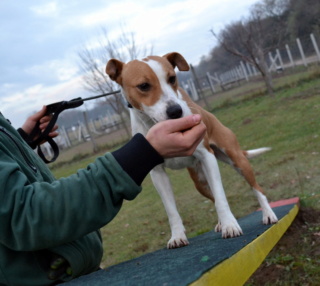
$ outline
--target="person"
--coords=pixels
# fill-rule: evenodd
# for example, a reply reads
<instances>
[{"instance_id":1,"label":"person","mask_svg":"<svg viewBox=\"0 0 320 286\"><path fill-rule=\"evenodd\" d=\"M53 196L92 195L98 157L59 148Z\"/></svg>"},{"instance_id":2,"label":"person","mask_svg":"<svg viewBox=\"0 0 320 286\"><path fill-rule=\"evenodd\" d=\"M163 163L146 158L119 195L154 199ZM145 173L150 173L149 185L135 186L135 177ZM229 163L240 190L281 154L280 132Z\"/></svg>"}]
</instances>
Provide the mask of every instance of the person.
<instances>
[{"instance_id":1,"label":"person","mask_svg":"<svg viewBox=\"0 0 320 286\"><path fill-rule=\"evenodd\" d=\"M137 134L126 144L115 151L109 152L97 158L84 169L78 170L76 174L56 180L50 170L29 146L23 138L29 135L39 120L42 131L47 126L50 118L45 115L46 107L28 118L18 132L0 112L0 279L0 285L55 285L98 270L103 253L100 229L114 218L119 211L124 200L133 200L141 192L143 180L152 168L163 162L165 158L191 155L204 136L206 129L199 115L193 115L183 118L165 121L154 125L146 135ZM58 135L56 125L50 134L52 138Z\"/></svg>"}]
</instances>

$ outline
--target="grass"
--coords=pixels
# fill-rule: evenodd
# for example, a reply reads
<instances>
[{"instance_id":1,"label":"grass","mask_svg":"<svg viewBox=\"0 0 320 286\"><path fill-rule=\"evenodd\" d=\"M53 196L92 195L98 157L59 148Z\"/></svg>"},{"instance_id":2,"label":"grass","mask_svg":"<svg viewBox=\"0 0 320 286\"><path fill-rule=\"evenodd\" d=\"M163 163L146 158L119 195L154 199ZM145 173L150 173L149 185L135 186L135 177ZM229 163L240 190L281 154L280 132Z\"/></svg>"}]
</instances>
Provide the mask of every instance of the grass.
<instances>
[{"instance_id":1,"label":"grass","mask_svg":"<svg viewBox=\"0 0 320 286\"><path fill-rule=\"evenodd\" d=\"M264 95L261 87L253 93L249 93L250 83L240 87L211 98L212 111L222 123L232 129L236 134L240 143L244 149L252 149L265 146L272 147L272 151L252 160L252 165L255 169L258 182L263 186L269 199L273 201L292 197L299 196L303 207L320 209L320 187L319 149L320 133L319 129L320 115L320 88L319 69L307 71L299 75L291 75L277 79L276 84L277 90L274 97ZM101 267L106 267L164 247L170 237L170 231L163 205L148 176L143 183L143 191L133 202L125 202L120 212L113 221L102 229L104 244L104 255ZM175 196L178 208L185 225L189 238L213 229L217 221L214 205L196 192L186 170L176 171L169 170L169 175L175 190ZM259 204L245 181L228 166L220 164L221 175L230 206L235 216L239 218L257 209ZM84 167L98 155L95 155L69 165L52 169L57 178L67 176ZM268 258L270 263L278 259L285 263L289 270L296 267L292 253L285 256L276 252L274 257ZM299 262L303 264L313 276L320 276L319 272L314 271L314 264L317 260L312 258L304 259L302 252ZM272 284L275 285L299 285L294 284Z\"/></svg>"}]
</instances>

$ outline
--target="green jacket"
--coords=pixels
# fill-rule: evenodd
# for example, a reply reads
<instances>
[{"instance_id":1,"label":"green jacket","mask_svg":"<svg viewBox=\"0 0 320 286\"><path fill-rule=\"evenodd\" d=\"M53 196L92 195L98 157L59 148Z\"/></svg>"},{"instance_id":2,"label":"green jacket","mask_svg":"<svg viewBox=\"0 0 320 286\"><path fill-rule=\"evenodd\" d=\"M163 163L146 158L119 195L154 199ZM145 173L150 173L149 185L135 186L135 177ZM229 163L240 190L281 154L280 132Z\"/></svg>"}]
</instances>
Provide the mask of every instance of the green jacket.
<instances>
[{"instance_id":1,"label":"green jacket","mask_svg":"<svg viewBox=\"0 0 320 286\"><path fill-rule=\"evenodd\" d=\"M103 253L101 237L98 230L112 220L120 209L124 199L131 200L135 198L141 190L140 184L149 171L156 165L162 162L162 159L149 144L142 135L134 137L130 142L120 149L113 153L107 153L103 156L99 157L85 169L81 169L74 175L56 180L48 168L22 138L0 112L0 286L7 285L50 285L58 282L47 279L47 272L49 265L49 259L52 253L59 254L68 260L73 272L72 277L65 275L62 279L66 281L98 269ZM139 159L139 173L135 174L138 168L133 167ZM154 159L150 164L150 159L153 155Z\"/></svg>"}]
</instances>

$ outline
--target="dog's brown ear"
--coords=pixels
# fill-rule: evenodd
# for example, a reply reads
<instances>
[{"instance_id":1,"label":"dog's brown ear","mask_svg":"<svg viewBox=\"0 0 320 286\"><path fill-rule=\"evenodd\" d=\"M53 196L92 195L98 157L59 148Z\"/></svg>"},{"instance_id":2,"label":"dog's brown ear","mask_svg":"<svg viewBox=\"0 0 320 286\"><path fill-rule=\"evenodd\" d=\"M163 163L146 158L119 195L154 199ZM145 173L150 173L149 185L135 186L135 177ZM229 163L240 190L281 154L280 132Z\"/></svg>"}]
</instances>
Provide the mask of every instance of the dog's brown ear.
<instances>
[{"instance_id":1,"label":"dog's brown ear","mask_svg":"<svg viewBox=\"0 0 320 286\"><path fill-rule=\"evenodd\" d=\"M171 52L173 53L169 53L163 56L165 58L170 62L173 67L173 68L178 67L179 71L187 71L189 70L189 66L188 64L182 55L176 52Z\"/></svg>"},{"instance_id":2,"label":"dog's brown ear","mask_svg":"<svg viewBox=\"0 0 320 286\"><path fill-rule=\"evenodd\" d=\"M120 61L115 59L110 59L112 60L109 60L106 66L106 72L112 80L117 82L117 83L121 85L122 81L122 79L121 74L124 63Z\"/></svg>"}]
</instances>

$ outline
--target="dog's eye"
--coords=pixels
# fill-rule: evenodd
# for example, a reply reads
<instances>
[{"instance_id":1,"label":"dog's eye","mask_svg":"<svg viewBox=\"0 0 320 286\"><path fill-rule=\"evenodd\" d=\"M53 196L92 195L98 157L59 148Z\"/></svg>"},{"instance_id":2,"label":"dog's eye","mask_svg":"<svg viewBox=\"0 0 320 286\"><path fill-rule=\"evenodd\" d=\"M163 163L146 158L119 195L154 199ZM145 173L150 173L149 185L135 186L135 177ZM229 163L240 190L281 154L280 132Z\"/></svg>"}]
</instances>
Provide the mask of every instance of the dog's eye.
<instances>
[{"instance_id":1,"label":"dog's eye","mask_svg":"<svg viewBox=\"0 0 320 286\"><path fill-rule=\"evenodd\" d=\"M144 91L149 91L151 87L152 86L148 83L143 83L137 86L137 88L141 89L139 90L146 92Z\"/></svg>"},{"instance_id":2,"label":"dog's eye","mask_svg":"<svg viewBox=\"0 0 320 286\"><path fill-rule=\"evenodd\" d=\"M175 85L176 80L176 76L170 76L168 80L169 83L173 85L174 83Z\"/></svg>"}]
</instances>

